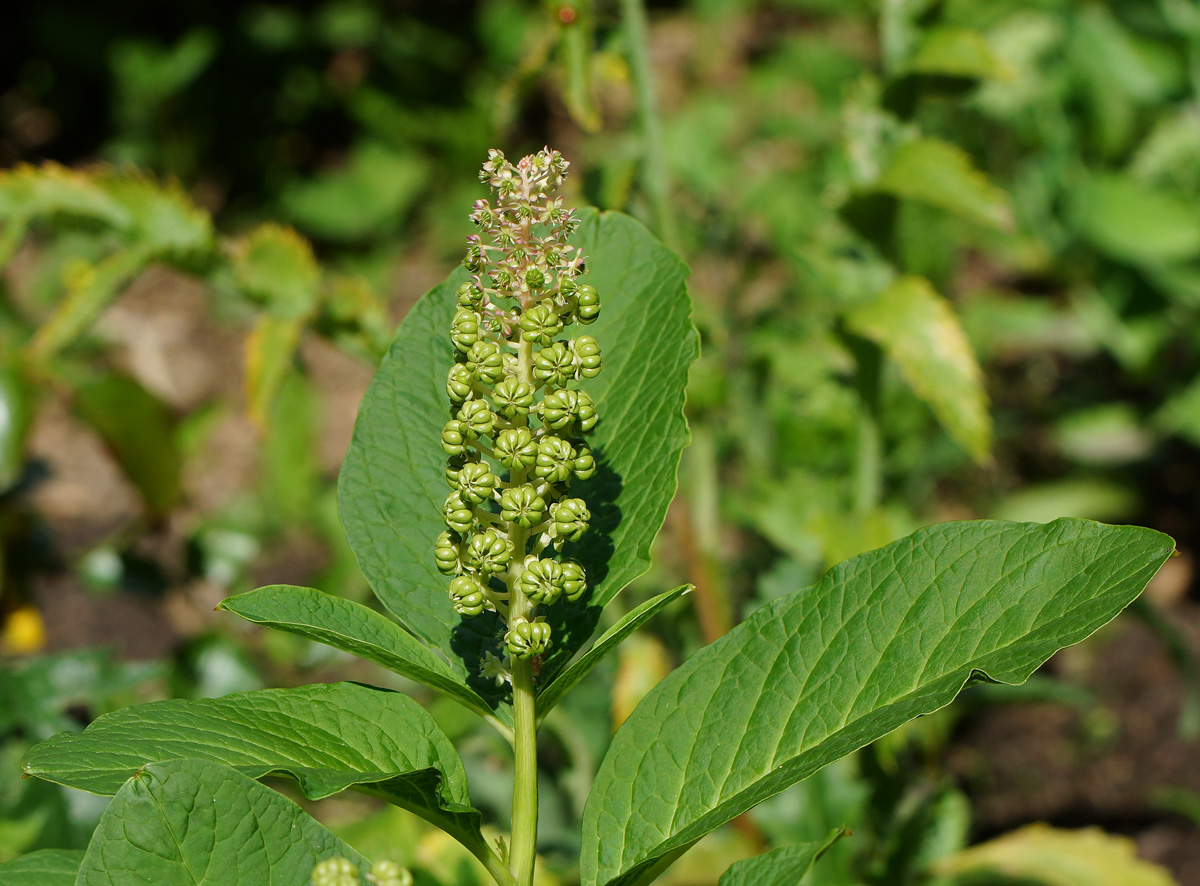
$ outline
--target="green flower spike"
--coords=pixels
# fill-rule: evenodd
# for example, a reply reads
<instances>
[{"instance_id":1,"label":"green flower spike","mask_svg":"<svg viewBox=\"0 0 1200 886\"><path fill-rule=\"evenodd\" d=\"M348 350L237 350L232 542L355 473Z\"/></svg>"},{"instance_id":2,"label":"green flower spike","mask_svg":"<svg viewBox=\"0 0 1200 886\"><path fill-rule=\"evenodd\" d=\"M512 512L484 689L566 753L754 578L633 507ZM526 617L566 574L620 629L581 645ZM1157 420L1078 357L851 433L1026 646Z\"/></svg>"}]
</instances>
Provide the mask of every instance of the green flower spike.
<instances>
[{"instance_id":1,"label":"green flower spike","mask_svg":"<svg viewBox=\"0 0 1200 886\"><path fill-rule=\"evenodd\" d=\"M555 504L551 510L551 515L554 522L554 529L556 545L560 545L564 541L578 541L587 530L590 519L590 514L584 501L578 498L567 498Z\"/></svg>"},{"instance_id":2,"label":"green flower spike","mask_svg":"<svg viewBox=\"0 0 1200 886\"><path fill-rule=\"evenodd\" d=\"M575 450L568 442L556 436L546 436L538 442L538 453L534 469L534 476L553 484L560 484L569 480L573 473L575 461Z\"/></svg>"},{"instance_id":3,"label":"green flower spike","mask_svg":"<svg viewBox=\"0 0 1200 886\"><path fill-rule=\"evenodd\" d=\"M335 857L318 862L314 867L311 876L312 886L360 886L359 872L356 866L347 859L340 857Z\"/></svg>"},{"instance_id":4,"label":"green flower spike","mask_svg":"<svg viewBox=\"0 0 1200 886\"><path fill-rule=\"evenodd\" d=\"M529 528L541 522L545 518L546 503L531 484L524 485L504 490L500 498L501 518L520 527Z\"/></svg>"},{"instance_id":5,"label":"green flower spike","mask_svg":"<svg viewBox=\"0 0 1200 886\"><path fill-rule=\"evenodd\" d=\"M459 492L453 492L447 498L444 506L443 515L448 527L461 535L465 534L473 528L475 520L474 513L471 507L464 501Z\"/></svg>"},{"instance_id":6,"label":"green flower spike","mask_svg":"<svg viewBox=\"0 0 1200 886\"><path fill-rule=\"evenodd\" d=\"M460 550L457 537L449 531L444 531L439 535L435 544L435 559L438 570L444 575L453 576L461 572L460 555Z\"/></svg>"},{"instance_id":7,"label":"green flower spike","mask_svg":"<svg viewBox=\"0 0 1200 886\"><path fill-rule=\"evenodd\" d=\"M550 637L551 629L542 617L532 621L524 620L515 621L506 634L504 641L511 655L524 660L543 654L550 648L551 642Z\"/></svg>"},{"instance_id":8,"label":"green flower spike","mask_svg":"<svg viewBox=\"0 0 1200 886\"><path fill-rule=\"evenodd\" d=\"M535 464L538 452L538 447L527 427L502 430L496 437L494 450L497 458L503 466L511 470L517 470L529 468Z\"/></svg>"},{"instance_id":9,"label":"green flower spike","mask_svg":"<svg viewBox=\"0 0 1200 886\"><path fill-rule=\"evenodd\" d=\"M504 379L497 384L493 393L493 400L496 412L505 418L511 420L528 415L533 406L535 392L532 386L524 383L513 377L509 377Z\"/></svg>"},{"instance_id":10,"label":"green flower spike","mask_svg":"<svg viewBox=\"0 0 1200 886\"><path fill-rule=\"evenodd\" d=\"M535 604L553 604L562 594L563 566L554 560L538 559L531 555L526 561L518 582L519 589Z\"/></svg>"},{"instance_id":11,"label":"green flower spike","mask_svg":"<svg viewBox=\"0 0 1200 886\"><path fill-rule=\"evenodd\" d=\"M485 462L471 462L464 465L458 473L458 493L463 501L476 505L493 499L495 490L499 481Z\"/></svg>"},{"instance_id":12,"label":"green flower spike","mask_svg":"<svg viewBox=\"0 0 1200 886\"><path fill-rule=\"evenodd\" d=\"M455 612L460 615L468 617L480 615L488 605L482 586L476 577L468 575L461 575L451 580L449 592L451 601Z\"/></svg>"},{"instance_id":13,"label":"green flower spike","mask_svg":"<svg viewBox=\"0 0 1200 886\"><path fill-rule=\"evenodd\" d=\"M562 594L568 602L576 602L581 598L586 590L586 575L583 567L577 560L567 559L561 565L562 571L561 584Z\"/></svg>"},{"instance_id":14,"label":"green flower spike","mask_svg":"<svg viewBox=\"0 0 1200 886\"><path fill-rule=\"evenodd\" d=\"M561 388L575 373L574 356L565 344L561 342L556 342L548 347L543 348L535 353L533 363L533 377L543 382L550 388Z\"/></svg>"},{"instance_id":15,"label":"green flower spike","mask_svg":"<svg viewBox=\"0 0 1200 886\"><path fill-rule=\"evenodd\" d=\"M468 566L484 574L494 574L503 572L507 568L513 552L513 543L502 536L494 529L489 528L485 532L474 535L467 546L464 559Z\"/></svg>"}]
</instances>

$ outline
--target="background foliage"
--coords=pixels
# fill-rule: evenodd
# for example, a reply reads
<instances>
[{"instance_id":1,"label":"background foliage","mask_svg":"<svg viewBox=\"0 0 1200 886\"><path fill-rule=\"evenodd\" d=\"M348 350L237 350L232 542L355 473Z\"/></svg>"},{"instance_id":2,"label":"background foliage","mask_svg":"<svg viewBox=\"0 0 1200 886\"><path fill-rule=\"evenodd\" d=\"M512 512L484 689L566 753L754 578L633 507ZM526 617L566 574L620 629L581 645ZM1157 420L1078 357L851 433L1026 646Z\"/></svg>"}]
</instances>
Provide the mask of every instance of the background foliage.
<instances>
[{"instance_id":1,"label":"background foliage","mask_svg":"<svg viewBox=\"0 0 1200 886\"><path fill-rule=\"evenodd\" d=\"M550 142L574 162L574 203L632 211L689 263L703 350L688 391L693 441L653 573L624 597L625 610L688 579L696 585L549 719L542 850L552 862L578 849L582 799L614 726L678 660L775 596L817 580L828 565L943 519L974 516L1045 520L1066 515L1145 524L1172 534L1181 547L1141 609L1016 691L981 689L779 797L696 848L675 882L708 883L732 861L767 846L821 840L848 820L865 823L825 852L822 883L906 883L982 876L996 857L1092 854L1097 833L1064 834L1021 825L1102 826L1188 882L1200 877L1194 652L1200 630L1193 565L1200 456L1200 11L1190 2L711 0L651 4L646 35L630 2L413 3L354 0L276 4L42 2L19 4L0 38L0 490L4 629L0 756L11 773L28 744L139 699L212 695L342 677L410 688L296 637L246 631L210 609L227 593L269 583L308 584L364 602L367 591L336 524L333 484L360 397L405 308L459 259L479 163L494 144L515 156ZM83 847L104 801L11 777L0 781L0 859L39 847ZM474 880L418 823L346 804L317 808L349 843L374 858L395 852L444 884ZM432 714L465 747L474 804L503 819L507 802L500 749L449 706ZM1108 843L1113 858L1136 864L1126 844Z\"/></svg>"}]
</instances>

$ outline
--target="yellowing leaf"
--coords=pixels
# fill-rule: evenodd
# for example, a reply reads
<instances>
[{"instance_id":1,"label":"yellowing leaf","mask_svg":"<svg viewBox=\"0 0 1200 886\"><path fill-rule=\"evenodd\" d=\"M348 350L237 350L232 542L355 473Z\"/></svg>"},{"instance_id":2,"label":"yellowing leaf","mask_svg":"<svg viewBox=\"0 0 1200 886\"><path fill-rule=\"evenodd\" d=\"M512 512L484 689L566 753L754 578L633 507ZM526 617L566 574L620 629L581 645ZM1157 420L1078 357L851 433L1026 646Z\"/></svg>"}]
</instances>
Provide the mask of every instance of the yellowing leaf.
<instances>
[{"instance_id":1,"label":"yellowing leaf","mask_svg":"<svg viewBox=\"0 0 1200 886\"><path fill-rule=\"evenodd\" d=\"M1007 195L974 166L969 155L953 144L934 138L919 138L899 146L874 185L874 189L901 198L928 203L982 225L999 228L1009 228L1013 221Z\"/></svg>"},{"instance_id":2,"label":"yellowing leaf","mask_svg":"<svg viewBox=\"0 0 1200 886\"><path fill-rule=\"evenodd\" d=\"M1176 882L1165 869L1137 858L1133 842L1127 838L1110 835L1097 828L1072 831L1058 829L1042 824L1034 824L948 857L937 863L936 871L943 876L990 873L1031 880L1051 886L1175 886Z\"/></svg>"},{"instance_id":3,"label":"yellowing leaf","mask_svg":"<svg viewBox=\"0 0 1200 886\"><path fill-rule=\"evenodd\" d=\"M952 437L978 461L987 459L991 445L991 421L980 368L957 317L946 300L940 296L923 277L907 276L896 281L873 300L855 306L845 316L846 325L853 332L878 344L899 367L915 393L926 402Z\"/></svg>"},{"instance_id":4,"label":"yellowing leaf","mask_svg":"<svg viewBox=\"0 0 1200 886\"><path fill-rule=\"evenodd\" d=\"M235 279L238 286L248 297L263 304L280 317L290 318L306 315L317 302L320 282L320 271L309 243L293 229L273 224L264 224L254 230L235 245L232 256Z\"/></svg>"},{"instance_id":5,"label":"yellowing leaf","mask_svg":"<svg viewBox=\"0 0 1200 886\"><path fill-rule=\"evenodd\" d=\"M260 429L265 429L272 404L291 366L303 327L303 318L284 318L262 313L246 341L244 385L248 414Z\"/></svg>"}]
</instances>

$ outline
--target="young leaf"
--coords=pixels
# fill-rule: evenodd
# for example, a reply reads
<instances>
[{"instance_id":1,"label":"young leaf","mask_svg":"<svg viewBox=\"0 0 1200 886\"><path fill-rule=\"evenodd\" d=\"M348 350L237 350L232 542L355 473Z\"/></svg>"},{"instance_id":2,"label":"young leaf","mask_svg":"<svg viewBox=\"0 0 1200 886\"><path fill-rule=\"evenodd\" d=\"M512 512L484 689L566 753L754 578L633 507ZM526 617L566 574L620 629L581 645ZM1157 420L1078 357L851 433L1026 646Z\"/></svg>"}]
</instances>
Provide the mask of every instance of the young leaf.
<instances>
[{"instance_id":1,"label":"young leaf","mask_svg":"<svg viewBox=\"0 0 1200 886\"><path fill-rule=\"evenodd\" d=\"M567 624L552 621L555 646L543 662L542 677L548 680L592 634L602 605L649 567L649 549L674 494L679 455L689 436L682 411L687 370L698 349L685 285L686 267L635 221L621 214L587 212L574 241L587 254L588 279L603 297L604 311L588 331L605 347L605 370L588 388L601 419L589 439L599 467L597 475L574 488L592 512L591 530L571 553L583 562L592 586L587 608L576 606ZM455 308L454 291L468 277L460 270L412 307L364 398L339 481L339 509L352 548L376 595L407 629L446 654L464 682L469 671L462 658L476 662L497 631L485 616L465 623L452 609L445 579L434 566L433 541L444 528L442 508L447 492L439 437L447 415L445 379L453 358L447 331Z\"/></svg>"},{"instance_id":2,"label":"young leaf","mask_svg":"<svg viewBox=\"0 0 1200 886\"><path fill-rule=\"evenodd\" d=\"M240 773L218 763L191 759L149 764L135 773L119 791L101 818L79 870L77 886L126 886L134 882L168 886L198 886L204 884L307 884L316 862L340 855L361 868L368 864L364 858L288 799Z\"/></svg>"},{"instance_id":3,"label":"young leaf","mask_svg":"<svg viewBox=\"0 0 1200 886\"><path fill-rule=\"evenodd\" d=\"M485 717L493 713L487 702L460 682L443 659L385 616L363 605L310 588L273 585L226 599L217 607L232 612L254 623L293 633L344 650L444 693Z\"/></svg>"},{"instance_id":4,"label":"young leaf","mask_svg":"<svg viewBox=\"0 0 1200 886\"><path fill-rule=\"evenodd\" d=\"M974 166L969 156L961 148L939 139L925 137L907 142L898 147L874 186L875 190L901 198L928 203L981 225L1004 229L1011 226L1012 218L1007 195Z\"/></svg>"},{"instance_id":5,"label":"young leaf","mask_svg":"<svg viewBox=\"0 0 1200 886\"><path fill-rule=\"evenodd\" d=\"M1137 858L1135 845L1128 838L1111 835L1095 828L1073 831L1061 830L1042 824L1033 824L945 858L935 865L935 873L948 878L947 885L992 882L994 877L1023 882L1033 881L1046 886L1175 886L1176 881L1165 868Z\"/></svg>"},{"instance_id":6,"label":"young leaf","mask_svg":"<svg viewBox=\"0 0 1200 886\"><path fill-rule=\"evenodd\" d=\"M977 521L937 525L835 566L817 585L765 605L726 636L699 651L650 693L614 737L585 808L581 865L583 886L645 884L708 831L911 719L944 706L972 679L1019 684L1058 649L1083 639L1128 606L1174 549L1171 539L1152 530L1063 519L1046 525Z\"/></svg>"},{"instance_id":7,"label":"young leaf","mask_svg":"<svg viewBox=\"0 0 1200 886\"><path fill-rule=\"evenodd\" d=\"M991 423L981 371L957 317L949 305L923 277L907 276L896 281L871 301L854 306L845 316L845 322L851 331L880 345L891 359L897 363L914 392L929 405L941 423L958 443L979 462L988 458L991 445Z\"/></svg>"},{"instance_id":8,"label":"young leaf","mask_svg":"<svg viewBox=\"0 0 1200 886\"><path fill-rule=\"evenodd\" d=\"M735 863L719 879L718 886L794 886L811 870L814 863L836 842L848 833L843 827L833 830L823 841L782 846L764 854Z\"/></svg>"},{"instance_id":9,"label":"young leaf","mask_svg":"<svg viewBox=\"0 0 1200 886\"><path fill-rule=\"evenodd\" d=\"M26 774L100 794L113 793L144 764L186 758L204 759L229 766L254 779L270 774L291 775L309 799L320 799L351 788L380 797L433 822L471 848L480 846L479 813L470 807L463 764L446 736L420 704L401 694L356 684L345 683L286 690L251 691L217 699L165 701L123 709L96 719L83 733L61 733L31 748L21 763Z\"/></svg>"},{"instance_id":10,"label":"young leaf","mask_svg":"<svg viewBox=\"0 0 1200 886\"><path fill-rule=\"evenodd\" d=\"M75 886L77 877L84 855L83 851L55 849L43 849L23 855L0 865L0 882L8 886Z\"/></svg>"},{"instance_id":11,"label":"young leaf","mask_svg":"<svg viewBox=\"0 0 1200 886\"><path fill-rule=\"evenodd\" d=\"M544 717L558 702L564 694L580 682L607 654L615 649L620 643L668 604L693 589L693 585L684 585L646 601L624 616L600 637L587 652L574 661L551 682L542 685L538 694L538 717Z\"/></svg>"}]
</instances>

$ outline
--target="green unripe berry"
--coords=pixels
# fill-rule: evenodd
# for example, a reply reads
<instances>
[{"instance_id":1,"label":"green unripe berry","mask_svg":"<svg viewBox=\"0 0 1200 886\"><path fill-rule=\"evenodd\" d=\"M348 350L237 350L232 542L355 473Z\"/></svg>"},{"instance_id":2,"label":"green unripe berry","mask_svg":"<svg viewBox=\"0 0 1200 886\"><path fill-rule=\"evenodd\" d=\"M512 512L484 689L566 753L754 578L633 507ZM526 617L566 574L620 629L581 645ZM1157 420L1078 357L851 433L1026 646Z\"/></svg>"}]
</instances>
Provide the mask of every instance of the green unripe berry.
<instances>
[{"instance_id":1,"label":"green unripe berry","mask_svg":"<svg viewBox=\"0 0 1200 886\"><path fill-rule=\"evenodd\" d=\"M451 368L448 375L446 386L446 392L452 403L460 403L472 397L474 377L471 371L465 364L455 363Z\"/></svg>"},{"instance_id":2,"label":"green unripe berry","mask_svg":"<svg viewBox=\"0 0 1200 886\"><path fill-rule=\"evenodd\" d=\"M563 329L561 318L551 306L544 304L538 304L530 308L522 315L520 324L525 339L539 344L548 345Z\"/></svg>"},{"instance_id":3,"label":"green unripe berry","mask_svg":"<svg viewBox=\"0 0 1200 886\"><path fill-rule=\"evenodd\" d=\"M493 498L493 494L499 480L491 471L489 466L483 462L471 462L464 465L458 473L458 493L464 502L475 504L480 504Z\"/></svg>"},{"instance_id":4,"label":"green unripe berry","mask_svg":"<svg viewBox=\"0 0 1200 886\"><path fill-rule=\"evenodd\" d=\"M467 575L460 575L450 582L449 593L453 608L457 614L469 617L481 614L486 607L486 599L482 587L477 578Z\"/></svg>"},{"instance_id":5,"label":"green unripe berry","mask_svg":"<svg viewBox=\"0 0 1200 886\"><path fill-rule=\"evenodd\" d=\"M312 886L360 886L359 879L359 872L356 866L347 859L340 857L335 857L318 862L312 870L311 879Z\"/></svg>"},{"instance_id":6,"label":"green unripe berry","mask_svg":"<svg viewBox=\"0 0 1200 886\"><path fill-rule=\"evenodd\" d=\"M580 480L590 479L596 472L596 464L591 448L584 443L577 443L575 456L572 468L575 477Z\"/></svg>"},{"instance_id":7,"label":"green unripe berry","mask_svg":"<svg viewBox=\"0 0 1200 886\"><path fill-rule=\"evenodd\" d=\"M486 402L479 399L466 401L460 409L458 415L459 422L466 430L469 437L474 438L492 435L494 430L495 416Z\"/></svg>"},{"instance_id":8,"label":"green unripe berry","mask_svg":"<svg viewBox=\"0 0 1200 886\"><path fill-rule=\"evenodd\" d=\"M438 571L444 575L451 576L457 574L462 570L459 557L460 551L457 537L448 531L443 531L438 537L435 543L435 560Z\"/></svg>"},{"instance_id":9,"label":"green unripe berry","mask_svg":"<svg viewBox=\"0 0 1200 886\"><path fill-rule=\"evenodd\" d=\"M503 572L507 567L513 552L513 543L499 534L495 529L490 528L484 532L475 535L467 545L464 559L467 565L485 574L493 574Z\"/></svg>"},{"instance_id":10,"label":"green unripe berry","mask_svg":"<svg viewBox=\"0 0 1200 886\"><path fill-rule=\"evenodd\" d=\"M483 298L484 294L482 289L476 282L468 282L461 285L456 292L456 300L458 307L464 309L472 311L479 311L482 305Z\"/></svg>"},{"instance_id":11,"label":"green unripe berry","mask_svg":"<svg viewBox=\"0 0 1200 886\"><path fill-rule=\"evenodd\" d=\"M542 271L536 268L529 268L526 272L524 280L529 289L536 291L544 287L546 279Z\"/></svg>"},{"instance_id":12,"label":"green unripe berry","mask_svg":"<svg viewBox=\"0 0 1200 886\"><path fill-rule=\"evenodd\" d=\"M446 423L441 434L441 444L444 451L451 456L462 456L465 450L465 446L470 440L470 430L464 422L453 419Z\"/></svg>"},{"instance_id":13,"label":"green unripe berry","mask_svg":"<svg viewBox=\"0 0 1200 886\"><path fill-rule=\"evenodd\" d=\"M514 657L526 660L542 654L550 648L551 643L550 636L551 632L550 627L543 618L538 618L531 622L523 619L516 620L505 635L505 642L510 654Z\"/></svg>"},{"instance_id":14,"label":"green unripe berry","mask_svg":"<svg viewBox=\"0 0 1200 886\"><path fill-rule=\"evenodd\" d=\"M526 558L523 571L518 581L518 589L536 604L553 604L562 594L562 566L554 560L540 559L531 556Z\"/></svg>"},{"instance_id":15,"label":"green unripe berry","mask_svg":"<svg viewBox=\"0 0 1200 886\"><path fill-rule=\"evenodd\" d=\"M534 468L534 475L551 483L562 483L570 478L574 469L575 451L571 445L561 438L551 435L541 439L538 444L538 453Z\"/></svg>"},{"instance_id":16,"label":"green unripe berry","mask_svg":"<svg viewBox=\"0 0 1200 886\"><path fill-rule=\"evenodd\" d=\"M577 376L584 379L591 379L599 375L602 367L602 359L599 344L593 336L585 335L577 338L571 342L571 349L575 357L575 363Z\"/></svg>"},{"instance_id":17,"label":"green unripe berry","mask_svg":"<svg viewBox=\"0 0 1200 886\"><path fill-rule=\"evenodd\" d=\"M456 349L464 353L468 352L473 344L480 339L480 315L474 311L466 310L459 310L454 316L451 327L451 339Z\"/></svg>"},{"instance_id":18,"label":"green unripe berry","mask_svg":"<svg viewBox=\"0 0 1200 886\"><path fill-rule=\"evenodd\" d=\"M533 374L535 378L545 383L548 388L555 389L563 387L567 380L575 376L574 356L564 343L555 341L552 345L539 349L534 356Z\"/></svg>"},{"instance_id":19,"label":"green unripe berry","mask_svg":"<svg viewBox=\"0 0 1200 886\"><path fill-rule=\"evenodd\" d=\"M533 405L535 393L533 387L513 377L508 377L497 384L492 397L497 413L510 420L528 415Z\"/></svg>"},{"instance_id":20,"label":"green unripe berry","mask_svg":"<svg viewBox=\"0 0 1200 886\"><path fill-rule=\"evenodd\" d=\"M519 486L504 490L500 499L501 519L528 529L541 522L545 517L546 503L530 483Z\"/></svg>"},{"instance_id":21,"label":"green unripe berry","mask_svg":"<svg viewBox=\"0 0 1200 886\"><path fill-rule=\"evenodd\" d=\"M535 464L538 452L538 447L534 440L531 432L526 428L515 428L502 431L496 436L494 450L497 460L509 470L517 470L531 467Z\"/></svg>"},{"instance_id":22,"label":"green unripe berry","mask_svg":"<svg viewBox=\"0 0 1200 886\"><path fill-rule=\"evenodd\" d=\"M366 877L368 883L372 886L413 886L413 876L409 870L393 861L384 860L375 863Z\"/></svg>"},{"instance_id":23,"label":"green unripe berry","mask_svg":"<svg viewBox=\"0 0 1200 886\"><path fill-rule=\"evenodd\" d=\"M494 342L483 340L479 340L474 343L467 352L465 366L475 379L482 383L490 385L495 384L504 377L504 360L500 346Z\"/></svg>"},{"instance_id":24,"label":"green unripe berry","mask_svg":"<svg viewBox=\"0 0 1200 886\"><path fill-rule=\"evenodd\" d=\"M460 493L456 491L451 493L447 498L444 505L443 514L445 522L448 527L461 535L467 533L474 525L475 519L473 509L463 499Z\"/></svg>"},{"instance_id":25,"label":"green unripe berry","mask_svg":"<svg viewBox=\"0 0 1200 886\"><path fill-rule=\"evenodd\" d=\"M583 284L578 287L576 295L575 320L584 326L596 321L600 311L600 300L599 295L595 288L589 284Z\"/></svg>"},{"instance_id":26,"label":"green unripe berry","mask_svg":"<svg viewBox=\"0 0 1200 886\"><path fill-rule=\"evenodd\" d=\"M567 559L560 564L561 572L560 586L564 597L570 602L576 602L582 597L586 589L586 576L583 566L575 560Z\"/></svg>"},{"instance_id":27,"label":"green unripe berry","mask_svg":"<svg viewBox=\"0 0 1200 886\"><path fill-rule=\"evenodd\" d=\"M542 419L547 428L554 430L570 430L576 423L582 432L590 431L595 425L597 419L594 402L586 392L569 390L549 392L543 400L540 407Z\"/></svg>"},{"instance_id":28,"label":"green unripe berry","mask_svg":"<svg viewBox=\"0 0 1200 886\"><path fill-rule=\"evenodd\" d=\"M565 498L554 505L551 509L556 546L560 546L563 541L578 541L587 530L590 519L590 514L583 499L573 498Z\"/></svg>"}]
</instances>

